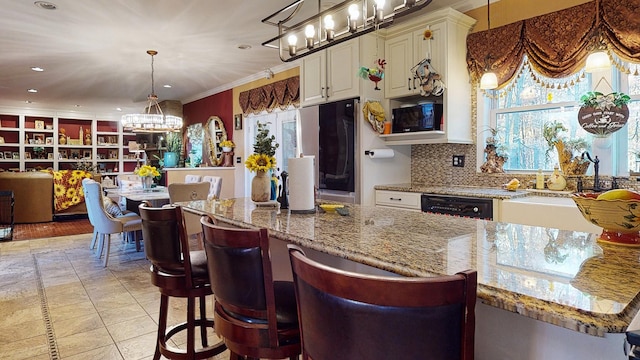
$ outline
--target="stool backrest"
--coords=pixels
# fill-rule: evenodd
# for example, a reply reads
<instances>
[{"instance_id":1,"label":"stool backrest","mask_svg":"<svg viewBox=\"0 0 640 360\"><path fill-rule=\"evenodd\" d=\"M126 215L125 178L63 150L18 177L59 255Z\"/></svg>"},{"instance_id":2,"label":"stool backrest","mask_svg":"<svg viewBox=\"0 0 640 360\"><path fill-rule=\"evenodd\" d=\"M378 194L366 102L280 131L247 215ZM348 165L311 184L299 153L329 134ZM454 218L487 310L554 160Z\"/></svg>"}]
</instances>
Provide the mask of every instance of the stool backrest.
<instances>
[{"instance_id":1,"label":"stool backrest","mask_svg":"<svg viewBox=\"0 0 640 360\"><path fill-rule=\"evenodd\" d=\"M191 276L190 266L185 266L185 264L190 264L190 257L187 239L185 233L181 207L170 205L159 208L154 208L144 203L139 206L140 217L142 218L142 230L144 242L145 255L157 270L173 274L185 275L189 279Z\"/></svg>"},{"instance_id":2,"label":"stool backrest","mask_svg":"<svg viewBox=\"0 0 640 360\"><path fill-rule=\"evenodd\" d=\"M185 183L193 183L200 182L201 180L201 176L199 175L187 174L189 175L185 175Z\"/></svg>"},{"instance_id":3,"label":"stool backrest","mask_svg":"<svg viewBox=\"0 0 640 360\"><path fill-rule=\"evenodd\" d=\"M424 278L407 278L364 275L332 268L309 259L299 247L288 245L295 286L302 344L303 359L323 360L360 359L375 360L398 359L473 359L477 276L476 271L465 271L455 275Z\"/></svg>"},{"instance_id":4,"label":"stool backrest","mask_svg":"<svg viewBox=\"0 0 640 360\"><path fill-rule=\"evenodd\" d=\"M171 204L172 203L183 201L203 200L207 200L210 184L207 182L197 182L195 183L175 183L169 184L168 189Z\"/></svg>"},{"instance_id":5,"label":"stool backrest","mask_svg":"<svg viewBox=\"0 0 640 360\"><path fill-rule=\"evenodd\" d=\"M202 181L210 183L209 196L216 198L214 199L219 199L220 197L222 182L222 177L218 176L203 176Z\"/></svg>"}]
</instances>

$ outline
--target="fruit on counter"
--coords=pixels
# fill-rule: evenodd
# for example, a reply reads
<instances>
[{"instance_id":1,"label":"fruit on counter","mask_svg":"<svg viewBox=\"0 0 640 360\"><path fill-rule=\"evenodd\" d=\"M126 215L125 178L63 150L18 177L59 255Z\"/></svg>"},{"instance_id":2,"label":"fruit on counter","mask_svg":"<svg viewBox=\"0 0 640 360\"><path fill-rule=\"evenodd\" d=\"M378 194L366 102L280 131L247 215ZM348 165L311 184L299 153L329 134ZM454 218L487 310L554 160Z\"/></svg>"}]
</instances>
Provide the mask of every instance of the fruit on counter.
<instances>
[{"instance_id":1,"label":"fruit on counter","mask_svg":"<svg viewBox=\"0 0 640 360\"><path fill-rule=\"evenodd\" d=\"M514 178L515 179L510 180L505 186L507 190L515 191L520 185L520 184L519 180Z\"/></svg>"},{"instance_id":2,"label":"fruit on counter","mask_svg":"<svg viewBox=\"0 0 640 360\"><path fill-rule=\"evenodd\" d=\"M625 189L613 189L600 194L597 198L597 200L612 200L616 199L629 200L640 200L640 193L631 190Z\"/></svg>"}]
</instances>

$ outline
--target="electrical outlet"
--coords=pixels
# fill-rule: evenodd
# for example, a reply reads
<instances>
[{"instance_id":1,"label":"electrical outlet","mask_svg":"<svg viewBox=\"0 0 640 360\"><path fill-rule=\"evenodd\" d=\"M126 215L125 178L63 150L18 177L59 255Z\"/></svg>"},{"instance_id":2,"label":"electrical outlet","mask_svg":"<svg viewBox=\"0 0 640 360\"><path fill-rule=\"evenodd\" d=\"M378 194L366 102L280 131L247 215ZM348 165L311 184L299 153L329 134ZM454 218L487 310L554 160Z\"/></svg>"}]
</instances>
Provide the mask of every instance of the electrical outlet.
<instances>
[{"instance_id":1,"label":"electrical outlet","mask_svg":"<svg viewBox=\"0 0 640 360\"><path fill-rule=\"evenodd\" d=\"M455 167L464 167L464 160L465 156L463 155L453 155L452 160L452 166Z\"/></svg>"}]
</instances>

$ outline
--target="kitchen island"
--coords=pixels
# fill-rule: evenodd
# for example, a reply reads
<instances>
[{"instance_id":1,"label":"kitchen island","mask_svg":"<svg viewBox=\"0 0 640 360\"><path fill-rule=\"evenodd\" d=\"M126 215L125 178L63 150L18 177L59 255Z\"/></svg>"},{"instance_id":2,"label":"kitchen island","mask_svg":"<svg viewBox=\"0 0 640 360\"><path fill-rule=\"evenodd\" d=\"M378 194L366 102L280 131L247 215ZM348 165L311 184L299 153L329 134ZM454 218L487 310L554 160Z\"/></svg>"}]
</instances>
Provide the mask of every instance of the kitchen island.
<instances>
[{"instance_id":1,"label":"kitchen island","mask_svg":"<svg viewBox=\"0 0 640 360\"><path fill-rule=\"evenodd\" d=\"M349 211L348 216L318 211L314 214L295 214L277 208L257 207L247 198L217 201L198 201L181 203L187 211L211 214L219 221L242 227L266 227L273 238L405 276L427 276L451 274L467 269L475 269L478 273L478 296L476 342L476 359L547 358L625 359L622 349L623 333L639 309L640 277L640 249L603 245L596 242L596 234L447 216L404 210L345 204Z\"/></svg>"}]
</instances>

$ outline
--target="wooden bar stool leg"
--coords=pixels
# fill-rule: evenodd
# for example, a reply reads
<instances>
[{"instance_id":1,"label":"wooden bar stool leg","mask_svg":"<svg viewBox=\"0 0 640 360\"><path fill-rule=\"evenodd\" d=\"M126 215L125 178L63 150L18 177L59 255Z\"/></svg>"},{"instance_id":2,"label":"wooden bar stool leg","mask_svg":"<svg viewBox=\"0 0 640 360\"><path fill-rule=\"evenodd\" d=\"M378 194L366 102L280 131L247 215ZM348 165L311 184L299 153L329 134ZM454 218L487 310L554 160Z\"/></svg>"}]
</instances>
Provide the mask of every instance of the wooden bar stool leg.
<instances>
[{"instance_id":1,"label":"wooden bar stool leg","mask_svg":"<svg viewBox=\"0 0 640 360\"><path fill-rule=\"evenodd\" d=\"M190 296L187 299L187 354L191 355L195 354L195 301L194 297Z\"/></svg>"},{"instance_id":2,"label":"wooden bar stool leg","mask_svg":"<svg viewBox=\"0 0 640 360\"><path fill-rule=\"evenodd\" d=\"M207 348L208 344L206 325L206 301L205 296L201 296L200 298L199 296L200 318L201 325L200 328L201 330L202 346Z\"/></svg>"},{"instance_id":3,"label":"wooden bar stool leg","mask_svg":"<svg viewBox=\"0 0 640 360\"><path fill-rule=\"evenodd\" d=\"M153 360L159 360L161 355L160 350L161 343L163 347L166 347L165 340L165 335L167 323L168 305L168 298L165 294L161 294L160 305L159 317L158 322L158 328L156 345L156 349L154 355Z\"/></svg>"}]
</instances>

